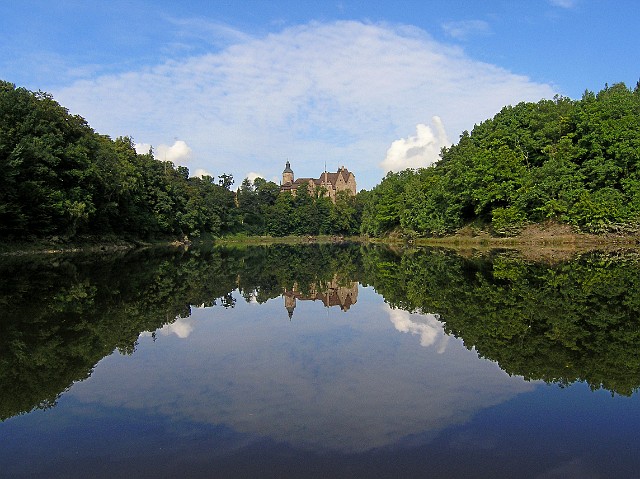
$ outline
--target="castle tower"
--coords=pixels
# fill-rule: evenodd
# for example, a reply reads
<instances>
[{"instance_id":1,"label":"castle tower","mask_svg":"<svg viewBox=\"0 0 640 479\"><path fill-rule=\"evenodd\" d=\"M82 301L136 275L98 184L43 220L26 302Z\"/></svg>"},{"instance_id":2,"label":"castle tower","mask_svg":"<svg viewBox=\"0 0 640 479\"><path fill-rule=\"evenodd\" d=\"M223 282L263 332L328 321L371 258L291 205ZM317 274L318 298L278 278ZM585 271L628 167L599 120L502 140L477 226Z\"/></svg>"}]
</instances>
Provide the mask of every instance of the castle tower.
<instances>
[{"instance_id":1,"label":"castle tower","mask_svg":"<svg viewBox=\"0 0 640 479\"><path fill-rule=\"evenodd\" d=\"M290 167L290 162L288 161L287 160L285 169L283 170L282 177L282 185L288 184L289 183L293 183L294 179L294 175L293 171Z\"/></svg>"}]
</instances>

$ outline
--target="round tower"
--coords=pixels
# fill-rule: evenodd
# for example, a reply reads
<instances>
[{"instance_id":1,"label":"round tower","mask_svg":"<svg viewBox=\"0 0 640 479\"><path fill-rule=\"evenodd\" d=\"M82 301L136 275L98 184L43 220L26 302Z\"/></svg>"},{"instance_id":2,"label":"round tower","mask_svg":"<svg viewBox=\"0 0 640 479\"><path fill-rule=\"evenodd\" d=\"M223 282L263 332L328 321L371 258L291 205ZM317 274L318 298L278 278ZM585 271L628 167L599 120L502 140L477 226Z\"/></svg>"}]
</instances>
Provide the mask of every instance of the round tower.
<instances>
[{"instance_id":1,"label":"round tower","mask_svg":"<svg viewBox=\"0 0 640 479\"><path fill-rule=\"evenodd\" d=\"M282 184L293 183L294 179L294 175L293 171L290 167L290 162L288 161L287 160L285 169L283 170L282 177Z\"/></svg>"}]
</instances>

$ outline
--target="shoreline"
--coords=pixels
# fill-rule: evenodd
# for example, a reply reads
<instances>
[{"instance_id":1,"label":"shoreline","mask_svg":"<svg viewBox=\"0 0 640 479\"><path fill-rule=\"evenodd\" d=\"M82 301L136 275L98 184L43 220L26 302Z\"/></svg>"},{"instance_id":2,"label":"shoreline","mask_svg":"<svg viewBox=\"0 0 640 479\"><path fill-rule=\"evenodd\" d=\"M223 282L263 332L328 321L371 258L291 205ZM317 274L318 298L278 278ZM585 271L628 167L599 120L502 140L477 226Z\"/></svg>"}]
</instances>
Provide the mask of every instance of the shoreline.
<instances>
[{"instance_id":1,"label":"shoreline","mask_svg":"<svg viewBox=\"0 0 640 479\"><path fill-rule=\"evenodd\" d=\"M392 247L438 247L463 252L505 249L526 252L525 256L539 256L531 253L535 251L546 257L555 253L565 256L569 254L598 250L640 249L640 234L606 234L598 235L579 232L566 225L551 223L531 225L524 229L519 235L510 237L495 237L486 232L468 227L463 228L453 235L440 237L407 237L396 233L380 238L362 236L312 235L275 237L271 236L230 236L218 238L194 239L168 239L144 241L109 238L85 238L78 241L65 243L58 240L46 240L0 243L0 257L40 254L96 253L103 254L130 250L159 247L187 248L191 246L266 246L280 244L294 245L313 244L329 244L352 243L386 245Z\"/></svg>"}]
</instances>

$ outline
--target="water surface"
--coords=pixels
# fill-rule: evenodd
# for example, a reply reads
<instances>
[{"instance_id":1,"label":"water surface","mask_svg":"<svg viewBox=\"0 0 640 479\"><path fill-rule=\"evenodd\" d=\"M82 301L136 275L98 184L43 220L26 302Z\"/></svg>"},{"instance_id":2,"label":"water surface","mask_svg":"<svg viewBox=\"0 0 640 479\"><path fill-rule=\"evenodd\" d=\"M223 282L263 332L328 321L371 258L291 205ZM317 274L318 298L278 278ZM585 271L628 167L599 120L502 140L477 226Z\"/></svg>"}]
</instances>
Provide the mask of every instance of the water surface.
<instances>
[{"instance_id":1,"label":"water surface","mask_svg":"<svg viewBox=\"0 0 640 479\"><path fill-rule=\"evenodd\" d=\"M0 471L11 477L637 477L640 416L638 400L640 273L635 255L610 256L594 253L553 265L533 264L506 252L469 260L437 249L400 253L351 245L311 245L207 251L157 251L100 258L74 257L6 261L1 278L0 435Z\"/></svg>"}]
</instances>

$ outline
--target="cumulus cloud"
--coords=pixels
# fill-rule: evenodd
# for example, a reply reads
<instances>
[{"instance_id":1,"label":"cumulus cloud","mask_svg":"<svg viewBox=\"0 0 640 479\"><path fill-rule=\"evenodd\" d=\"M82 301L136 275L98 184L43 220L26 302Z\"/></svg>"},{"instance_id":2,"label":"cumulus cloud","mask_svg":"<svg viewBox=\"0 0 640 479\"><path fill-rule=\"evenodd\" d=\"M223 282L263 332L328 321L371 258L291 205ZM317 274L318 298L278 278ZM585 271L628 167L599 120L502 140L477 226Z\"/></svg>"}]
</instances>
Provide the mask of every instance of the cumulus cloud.
<instances>
[{"instance_id":1,"label":"cumulus cloud","mask_svg":"<svg viewBox=\"0 0 640 479\"><path fill-rule=\"evenodd\" d=\"M246 171L263 171L269 177L280 172L287 157L300 175L315 176L326 165L344 165L355 172L359 187L369 188L378 183L385 172L376 168L391 143L437 113L450 132L457 134L494 115L505 105L551 97L556 93L549 85L532 82L528 78L470 58L459 48L434 41L427 33L414 27L346 21L293 26L262 37L237 36L230 45L198 55L174 59L161 64L124 73L98 76L90 80L78 81L52 94L73 112L83 115L97 131L113 136L128 135L157 146L173 136L182 137L192 150L189 161L190 167L241 177ZM163 155L158 146L155 155Z\"/></svg>"},{"instance_id":2,"label":"cumulus cloud","mask_svg":"<svg viewBox=\"0 0 640 479\"><path fill-rule=\"evenodd\" d=\"M145 154L152 150L152 145L148 143L136 143L134 146L136 153L141 154Z\"/></svg>"},{"instance_id":3,"label":"cumulus cloud","mask_svg":"<svg viewBox=\"0 0 640 479\"><path fill-rule=\"evenodd\" d=\"M154 158L160 161L169 161L175 164L186 165L191 158L192 150L183 140L176 140L172 146L161 144L157 148L153 148L150 143L137 143L133 146L138 154L147 154L152 148L153 150Z\"/></svg>"},{"instance_id":4,"label":"cumulus cloud","mask_svg":"<svg viewBox=\"0 0 640 479\"><path fill-rule=\"evenodd\" d=\"M161 161L170 161L176 164L180 164L184 165L191 159L192 150L185 141L180 140L176 140L173 145L169 146L164 144L159 145L154 153L155 158Z\"/></svg>"},{"instance_id":5,"label":"cumulus cloud","mask_svg":"<svg viewBox=\"0 0 640 479\"><path fill-rule=\"evenodd\" d=\"M214 175L208 171L204 169L200 168L197 168L193 173L192 171L191 176L193 176L201 178L204 176L208 176L213 177Z\"/></svg>"},{"instance_id":6,"label":"cumulus cloud","mask_svg":"<svg viewBox=\"0 0 640 479\"><path fill-rule=\"evenodd\" d=\"M390 171L396 172L409 168L415 168L426 167L438 161L440 152L443 147L449 147L451 143L448 138L441 120L437 115L432 118L434 129L424 124L418 124L416 127L416 135L394 141L387 151L385 159L382 161L381 166L385 172Z\"/></svg>"}]
</instances>

